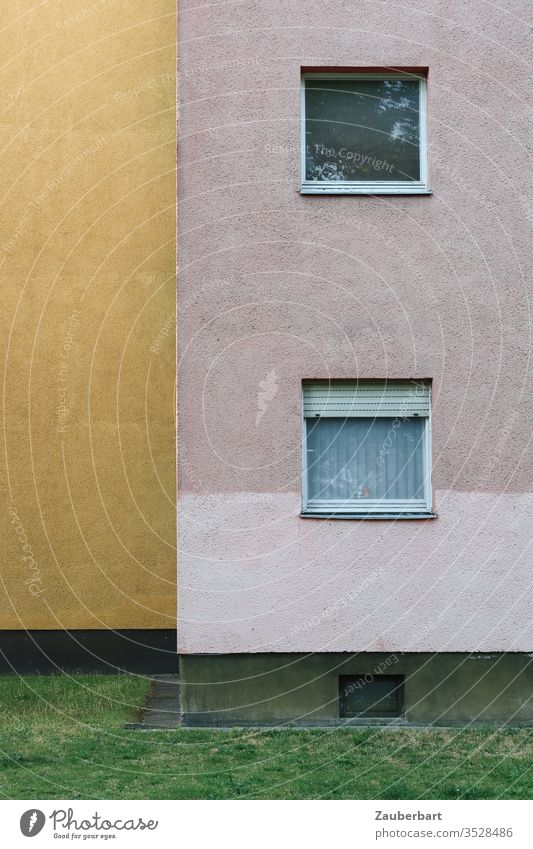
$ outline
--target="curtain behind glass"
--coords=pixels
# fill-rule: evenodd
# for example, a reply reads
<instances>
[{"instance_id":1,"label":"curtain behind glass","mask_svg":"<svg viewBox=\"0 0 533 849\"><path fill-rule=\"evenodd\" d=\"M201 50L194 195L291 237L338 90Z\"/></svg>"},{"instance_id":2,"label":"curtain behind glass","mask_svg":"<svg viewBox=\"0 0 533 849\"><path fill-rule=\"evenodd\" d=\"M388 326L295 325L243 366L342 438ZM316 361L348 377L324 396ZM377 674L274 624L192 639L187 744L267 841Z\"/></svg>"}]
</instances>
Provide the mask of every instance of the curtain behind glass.
<instances>
[{"instance_id":1,"label":"curtain behind glass","mask_svg":"<svg viewBox=\"0 0 533 849\"><path fill-rule=\"evenodd\" d=\"M306 420L307 436L308 500L336 500L347 501L424 499L424 419L372 418L318 418Z\"/></svg>"}]
</instances>

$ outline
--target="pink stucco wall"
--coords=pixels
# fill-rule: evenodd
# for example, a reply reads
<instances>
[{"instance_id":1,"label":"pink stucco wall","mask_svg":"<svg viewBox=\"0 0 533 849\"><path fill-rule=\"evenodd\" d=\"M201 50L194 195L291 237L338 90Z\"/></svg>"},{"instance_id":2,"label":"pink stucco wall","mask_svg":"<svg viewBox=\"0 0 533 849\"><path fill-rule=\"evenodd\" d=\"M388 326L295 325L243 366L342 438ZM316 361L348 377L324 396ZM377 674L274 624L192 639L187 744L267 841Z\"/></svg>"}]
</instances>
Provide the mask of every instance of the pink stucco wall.
<instances>
[{"instance_id":1,"label":"pink stucco wall","mask_svg":"<svg viewBox=\"0 0 533 849\"><path fill-rule=\"evenodd\" d=\"M181 652L420 650L464 651L533 650L530 597L533 587L533 404L531 354L532 163L530 126L533 87L526 81L531 47L528 2L509 2L501 9L483 2L296 2L252 2L181 5L180 249L179 294L179 437L180 529L178 647ZM433 478L437 519L424 522L331 521L300 519L300 395L302 378L432 377L433 381ZM304 197L299 194L299 91L301 66L429 66L430 197ZM257 415L259 383L274 371L277 390L262 418Z\"/></svg>"}]
</instances>

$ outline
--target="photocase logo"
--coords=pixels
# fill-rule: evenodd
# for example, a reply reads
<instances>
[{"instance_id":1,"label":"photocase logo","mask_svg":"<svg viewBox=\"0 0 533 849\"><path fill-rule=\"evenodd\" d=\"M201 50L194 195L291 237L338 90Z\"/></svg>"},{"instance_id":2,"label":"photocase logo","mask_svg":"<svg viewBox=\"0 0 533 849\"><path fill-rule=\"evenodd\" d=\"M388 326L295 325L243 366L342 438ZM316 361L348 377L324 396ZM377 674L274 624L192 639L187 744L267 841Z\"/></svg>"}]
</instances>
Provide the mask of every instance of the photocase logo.
<instances>
[{"instance_id":1,"label":"photocase logo","mask_svg":"<svg viewBox=\"0 0 533 849\"><path fill-rule=\"evenodd\" d=\"M30 809L23 813L20 819L20 828L23 835L27 837L32 837L38 834L44 826L46 819L45 815L41 810L35 809Z\"/></svg>"},{"instance_id":2,"label":"photocase logo","mask_svg":"<svg viewBox=\"0 0 533 849\"><path fill-rule=\"evenodd\" d=\"M266 375L265 379L259 382L259 388L257 402L256 427L259 425L269 406L269 402L273 400L279 389L275 368Z\"/></svg>"}]
</instances>

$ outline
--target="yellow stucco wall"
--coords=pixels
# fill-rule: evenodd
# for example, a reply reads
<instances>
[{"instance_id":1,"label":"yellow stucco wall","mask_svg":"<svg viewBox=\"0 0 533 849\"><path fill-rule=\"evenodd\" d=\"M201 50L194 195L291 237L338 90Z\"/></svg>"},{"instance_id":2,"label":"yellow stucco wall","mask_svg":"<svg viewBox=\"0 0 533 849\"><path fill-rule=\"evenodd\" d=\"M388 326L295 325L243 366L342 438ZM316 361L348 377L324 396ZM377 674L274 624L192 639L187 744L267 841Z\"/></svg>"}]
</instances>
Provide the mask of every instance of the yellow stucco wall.
<instances>
[{"instance_id":1,"label":"yellow stucco wall","mask_svg":"<svg viewBox=\"0 0 533 849\"><path fill-rule=\"evenodd\" d=\"M0 244L3 429L0 628L175 628L176 556L175 533L175 344L175 0L16 0L0 0L1 75L0 96Z\"/></svg>"}]
</instances>

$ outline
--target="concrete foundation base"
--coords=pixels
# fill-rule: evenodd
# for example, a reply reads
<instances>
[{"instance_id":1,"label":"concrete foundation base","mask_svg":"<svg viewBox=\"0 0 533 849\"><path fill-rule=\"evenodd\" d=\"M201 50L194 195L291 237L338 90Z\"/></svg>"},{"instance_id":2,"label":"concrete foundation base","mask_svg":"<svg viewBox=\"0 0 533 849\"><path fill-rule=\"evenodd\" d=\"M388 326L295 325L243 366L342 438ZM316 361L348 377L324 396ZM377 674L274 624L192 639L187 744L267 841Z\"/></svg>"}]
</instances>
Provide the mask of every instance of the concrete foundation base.
<instances>
[{"instance_id":1,"label":"concrete foundation base","mask_svg":"<svg viewBox=\"0 0 533 849\"><path fill-rule=\"evenodd\" d=\"M143 629L101 630L0 630L0 675L55 674L63 672L100 673L115 674L122 671L145 674L178 673L178 659L176 653L176 631L169 629L147 630Z\"/></svg>"},{"instance_id":2,"label":"concrete foundation base","mask_svg":"<svg viewBox=\"0 0 533 849\"><path fill-rule=\"evenodd\" d=\"M511 726L533 726L533 655L520 653L490 654L445 653L434 654L397 652L386 654L280 654L180 655L182 724L192 726L248 726L288 724L300 726L322 726L345 725L455 726L469 724L503 724ZM400 681L401 697L394 703L382 701L386 708L380 716L380 687L387 686L386 680ZM367 709L356 713L363 702Z\"/></svg>"}]
</instances>

